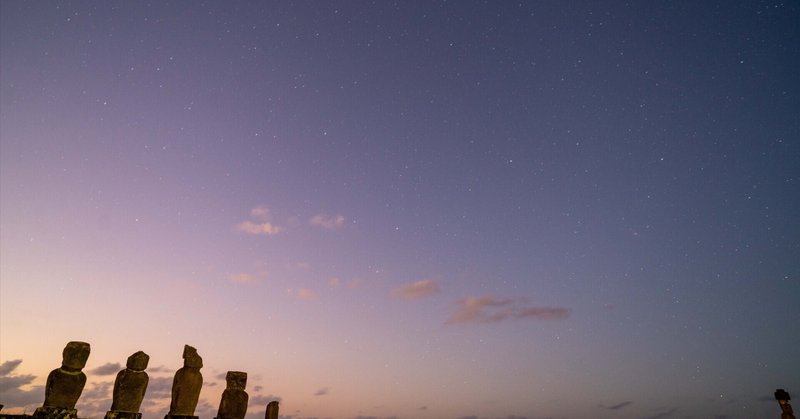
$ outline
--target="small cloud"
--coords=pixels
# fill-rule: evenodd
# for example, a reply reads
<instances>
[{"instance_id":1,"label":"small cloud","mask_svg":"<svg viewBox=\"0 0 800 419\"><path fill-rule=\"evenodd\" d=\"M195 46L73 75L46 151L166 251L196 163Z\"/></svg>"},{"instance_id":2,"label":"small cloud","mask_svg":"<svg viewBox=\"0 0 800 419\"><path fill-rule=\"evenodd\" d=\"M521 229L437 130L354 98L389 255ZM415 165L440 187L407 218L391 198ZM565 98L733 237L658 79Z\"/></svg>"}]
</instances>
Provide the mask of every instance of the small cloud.
<instances>
[{"instance_id":1,"label":"small cloud","mask_svg":"<svg viewBox=\"0 0 800 419\"><path fill-rule=\"evenodd\" d=\"M340 280L340 279L336 277L332 277L328 279L328 284L330 288L334 288L339 286L341 281Z\"/></svg>"},{"instance_id":2,"label":"small cloud","mask_svg":"<svg viewBox=\"0 0 800 419\"><path fill-rule=\"evenodd\" d=\"M263 388L264 387L260 385L256 385L255 387L254 385L253 391L258 392L260 392Z\"/></svg>"},{"instance_id":3,"label":"small cloud","mask_svg":"<svg viewBox=\"0 0 800 419\"><path fill-rule=\"evenodd\" d=\"M149 373L174 373L175 371L163 365L160 366L154 367L152 367L147 369L148 374Z\"/></svg>"},{"instance_id":4,"label":"small cloud","mask_svg":"<svg viewBox=\"0 0 800 419\"><path fill-rule=\"evenodd\" d=\"M118 363L107 363L94 369L90 371L91 374L101 376L114 375L124 368Z\"/></svg>"},{"instance_id":5,"label":"small cloud","mask_svg":"<svg viewBox=\"0 0 800 419\"><path fill-rule=\"evenodd\" d=\"M471 296L459 301L455 311L446 322L447 324L462 323L493 323L511 319L533 318L543 320L555 320L567 318L570 312L566 307L529 307L525 299L500 299L490 296L473 297Z\"/></svg>"},{"instance_id":6,"label":"small cloud","mask_svg":"<svg viewBox=\"0 0 800 419\"><path fill-rule=\"evenodd\" d=\"M630 401L626 401L610 406L601 406L604 408L610 410L619 410L632 404L634 402Z\"/></svg>"},{"instance_id":7,"label":"small cloud","mask_svg":"<svg viewBox=\"0 0 800 419\"><path fill-rule=\"evenodd\" d=\"M244 233L252 235L273 235L277 234L282 230L281 228L270 223L271 222L256 223L249 221L244 221L236 226L237 230Z\"/></svg>"},{"instance_id":8,"label":"small cloud","mask_svg":"<svg viewBox=\"0 0 800 419\"><path fill-rule=\"evenodd\" d=\"M331 230L340 228L344 225L345 219L342 215L329 216L325 214L320 214L312 216L309 222L312 226L322 227L320 228Z\"/></svg>"},{"instance_id":9,"label":"small cloud","mask_svg":"<svg viewBox=\"0 0 800 419\"><path fill-rule=\"evenodd\" d=\"M428 407L426 406L421 406L417 409L423 411L428 409Z\"/></svg>"},{"instance_id":10,"label":"small cloud","mask_svg":"<svg viewBox=\"0 0 800 419\"><path fill-rule=\"evenodd\" d=\"M282 402L282 397L270 394L268 395L255 395L250 397L248 403L251 406L258 406L265 407L269 402L275 401Z\"/></svg>"},{"instance_id":11,"label":"small cloud","mask_svg":"<svg viewBox=\"0 0 800 419\"><path fill-rule=\"evenodd\" d=\"M483 323L495 322L504 320L510 316L512 312L508 307L514 301L510 299L497 299L492 296L485 296L481 297L468 297L458 302L456 310L451 316L446 323L466 323L470 322ZM487 313L488 309L493 309L491 313Z\"/></svg>"},{"instance_id":12,"label":"small cloud","mask_svg":"<svg viewBox=\"0 0 800 419\"><path fill-rule=\"evenodd\" d=\"M329 390L331 390L327 387L325 387L318 390L314 393L314 396L321 396L329 394Z\"/></svg>"},{"instance_id":13,"label":"small cloud","mask_svg":"<svg viewBox=\"0 0 800 419\"><path fill-rule=\"evenodd\" d=\"M296 292L296 296L300 299L306 301L312 301L317 299L318 297L316 293L312 290L307 288L299 288Z\"/></svg>"},{"instance_id":14,"label":"small cloud","mask_svg":"<svg viewBox=\"0 0 800 419\"><path fill-rule=\"evenodd\" d=\"M249 273L245 273L229 274L227 279L231 282L236 283L254 283L266 278L268 273L264 272L261 272L255 274Z\"/></svg>"},{"instance_id":15,"label":"small cloud","mask_svg":"<svg viewBox=\"0 0 800 419\"><path fill-rule=\"evenodd\" d=\"M661 419L671 417L675 415L679 409L678 407L673 407L669 409L662 409L657 413L653 415L645 417L639 418L642 419Z\"/></svg>"},{"instance_id":16,"label":"small cloud","mask_svg":"<svg viewBox=\"0 0 800 419\"><path fill-rule=\"evenodd\" d=\"M89 401L98 399L101 400L109 399L111 396L113 385L114 383L110 381L104 382L98 382L92 383L90 388L84 390L81 394L81 401Z\"/></svg>"},{"instance_id":17,"label":"small cloud","mask_svg":"<svg viewBox=\"0 0 800 419\"><path fill-rule=\"evenodd\" d=\"M270 218L270 212L268 208L264 206L257 206L259 207L252 208L250 212L251 217L258 220L264 221L268 221Z\"/></svg>"},{"instance_id":18,"label":"small cloud","mask_svg":"<svg viewBox=\"0 0 800 419\"><path fill-rule=\"evenodd\" d=\"M441 290L438 285L434 280L426 279L407 284L404 285L393 290L392 293L397 298L410 300L413 299L417 299L429 296L437 293Z\"/></svg>"}]
</instances>

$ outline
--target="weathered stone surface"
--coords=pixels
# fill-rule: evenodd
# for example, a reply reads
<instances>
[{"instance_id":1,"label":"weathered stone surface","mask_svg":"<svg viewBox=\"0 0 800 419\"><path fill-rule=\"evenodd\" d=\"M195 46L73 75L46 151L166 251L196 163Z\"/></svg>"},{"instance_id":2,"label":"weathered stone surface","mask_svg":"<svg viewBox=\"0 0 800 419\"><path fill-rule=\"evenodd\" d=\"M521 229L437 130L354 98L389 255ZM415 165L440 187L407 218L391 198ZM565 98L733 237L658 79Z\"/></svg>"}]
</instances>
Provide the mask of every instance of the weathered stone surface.
<instances>
[{"instance_id":1,"label":"weathered stone surface","mask_svg":"<svg viewBox=\"0 0 800 419\"><path fill-rule=\"evenodd\" d=\"M245 391L247 376L246 372L228 371L226 375L226 380L227 384L222 396L217 416L217 419L243 419L246 413L249 396Z\"/></svg>"},{"instance_id":2,"label":"weathered stone surface","mask_svg":"<svg viewBox=\"0 0 800 419\"><path fill-rule=\"evenodd\" d=\"M115 411L108 411L105 416L105 419L142 419L142 413L135 412Z\"/></svg>"},{"instance_id":3,"label":"weathered stone surface","mask_svg":"<svg viewBox=\"0 0 800 419\"><path fill-rule=\"evenodd\" d=\"M77 418L77 412L74 408L81 394L86 382L86 375L80 370L84 368L90 353L90 344L83 342L68 342L62 353L62 366L52 371L48 376L45 389L45 399L43 405L35 411L34 416L41 418Z\"/></svg>"},{"instance_id":4,"label":"weathered stone surface","mask_svg":"<svg viewBox=\"0 0 800 419\"><path fill-rule=\"evenodd\" d=\"M184 366L176 372L173 382L171 403L168 417L185 416L192 417L198 403L200 391L201 391L203 380L200 370L202 366L202 359L198 354L195 348L185 344L183 355Z\"/></svg>"},{"instance_id":5,"label":"weathered stone surface","mask_svg":"<svg viewBox=\"0 0 800 419\"><path fill-rule=\"evenodd\" d=\"M116 377L113 392L113 398L111 409L105 416L106 419L139 419L127 414L129 413L136 414L138 413L150 379L145 371L149 361L149 356L142 351L138 351L129 357L126 364L127 368L119 372Z\"/></svg>"},{"instance_id":6,"label":"weathered stone surface","mask_svg":"<svg viewBox=\"0 0 800 419\"><path fill-rule=\"evenodd\" d=\"M266 410L265 419L278 419L279 417L279 402L275 401L271 401L267 406Z\"/></svg>"},{"instance_id":7,"label":"weathered stone surface","mask_svg":"<svg viewBox=\"0 0 800 419\"><path fill-rule=\"evenodd\" d=\"M73 409L59 408L53 407L43 406L36 409L33 415L33 418L40 419L77 419L77 410Z\"/></svg>"}]
</instances>

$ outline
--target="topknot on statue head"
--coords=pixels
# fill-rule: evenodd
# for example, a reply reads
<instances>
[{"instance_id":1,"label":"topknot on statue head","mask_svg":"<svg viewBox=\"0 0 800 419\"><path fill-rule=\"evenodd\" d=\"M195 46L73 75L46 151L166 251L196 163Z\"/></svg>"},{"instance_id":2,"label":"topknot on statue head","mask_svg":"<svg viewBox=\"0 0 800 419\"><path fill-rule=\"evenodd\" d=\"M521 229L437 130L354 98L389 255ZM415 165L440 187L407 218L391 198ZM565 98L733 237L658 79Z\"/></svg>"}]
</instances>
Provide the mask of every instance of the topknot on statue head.
<instances>
[{"instance_id":1,"label":"topknot on statue head","mask_svg":"<svg viewBox=\"0 0 800 419\"><path fill-rule=\"evenodd\" d=\"M203 368L202 359L199 355L194 347L185 344L183 353L184 365L185 367L194 368Z\"/></svg>"},{"instance_id":2,"label":"topknot on statue head","mask_svg":"<svg viewBox=\"0 0 800 419\"><path fill-rule=\"evenodd\" d=\"M71 341L65 347L62 354L62 369L73 371L79 371L84 368L90 354L90 346L87 342Z\"/></svg>"}]
</instances>

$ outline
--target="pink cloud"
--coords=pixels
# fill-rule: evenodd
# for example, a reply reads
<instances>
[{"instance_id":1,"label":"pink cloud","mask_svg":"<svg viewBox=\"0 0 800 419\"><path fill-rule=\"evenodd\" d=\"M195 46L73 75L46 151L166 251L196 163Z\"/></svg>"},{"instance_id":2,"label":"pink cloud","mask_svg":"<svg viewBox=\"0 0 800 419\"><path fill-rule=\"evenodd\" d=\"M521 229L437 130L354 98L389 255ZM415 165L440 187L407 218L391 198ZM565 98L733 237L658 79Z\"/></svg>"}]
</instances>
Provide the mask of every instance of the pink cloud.
<instances>
[{"instance_id":1,"label":"pink cloud","mask_svg":"<svg viewBox=\"0 0 800 419\"><path fill-rule=\"evenodd\" d=\"M266 272L256 274L248 273L242 273L232 274L228 275L228 280L234 283L252 283L257 282L261 279L266 278Z\"/></svg>"},{"instance_id":2,"label":"pink cloud","mask_svg":"<svg viewBox=\"0 0 800 419\"><path fill-rule=\"evenodd\" d=\"M343 226L345 219L342 215L330 216L323 214L319 214L312 217L309 222L311 225L320 227L326 229L330 230L340 228Z\"/></svg>"},{"instance_id":3,"label":"pink cloud","mask_svg":"<svg viewBox=\"0 0 800 419\"><path fill-rule=\"evenodd\" d=\"M236 226L237 230L244 233L254 235L273 235L278 233L283 229L268 222L260 223L256 223L249 221L244 221Z\"/></svg>"},{"instance_id":4,"label":"pink cloud","mask_svg":"<svg viewBox=\"0 0 800 419\"><path fill-rule=\"evenodd\" d=\"M426 279L407 284L404 285L393 290L392 293L395 297L403 299L417 299L429 296L438 293L440 289L438 285L434 280Z\"/></svg>"},{"instance_id":5,"label":"pink cloud","mask_svg":"<svg viewBox=\"0 0 800 419\"><path fill-rule=\"evenodd\" d=\"M252 218L257 219L263 221L268 221L270 217L270 212L268 208L264 206L260 206L251 209L250 214Z\"/></svg>"},{"instance_id":6,"label":"pink cloud","mask_svg":"<svg viewBox=\"0 0 800 419\"><path fill-rule=\"evenodd\" d=\"M296 296L300 299L306 301L312 301L317 299L318 297L316 293L313 290L305 288L299 288L296 292Z\"/></svg>"},{"instance_id":7,"label":"pink cloud","mask_svg":"<svg viewBox=\"0 0 800 419\"><path fill-rule=\"evenodd\" d=\"M493 323L511 319L533 318L543 320L555 320L568 318L570 310L563 307L536 307L528 306L525 299L500 299L490 296L474 297L470 296L459 301L455 310L446 322L450 324L461 323Z\"/></svg>"}]
</instances>

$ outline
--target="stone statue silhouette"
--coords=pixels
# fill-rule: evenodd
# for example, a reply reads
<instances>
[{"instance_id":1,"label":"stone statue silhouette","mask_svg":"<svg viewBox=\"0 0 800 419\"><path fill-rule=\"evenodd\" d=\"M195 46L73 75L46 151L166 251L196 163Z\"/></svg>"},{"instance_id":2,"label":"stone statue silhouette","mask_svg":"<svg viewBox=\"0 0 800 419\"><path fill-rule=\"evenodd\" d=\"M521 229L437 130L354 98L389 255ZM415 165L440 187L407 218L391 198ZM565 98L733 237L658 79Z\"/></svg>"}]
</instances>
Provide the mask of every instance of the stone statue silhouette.
<instances>
[{"instance_id":1,"label":"stone statue silhouette","mask_svg":"<svg viewBox=\"0 0 800 419\"><path fill-rule=\"evenodd\" d=\"M202 359L198 354L196 349L186 344L183 352L184 366L176 372L173 382L171 403L169 412L165 419L170 419L170 417L195 417L194 412L198 403L199 397L203 382L202 374L199 372L203 365Z\"/></svg>"},{"instance_id":2,"label":"stone statue silhouette","mask_svg":"<svg viewBox=\"0 0 800 419\"><path fill-rule=\"evenodd\" d=\"M141 414L139 410L149 382L149 378L145 371L149 361L149 356L142 351L138 351L130 356L127 360L126 365L126 369L122 370L117 374L113 391L113 399L111 409L106 414L105 419L141 419Z\"/></svg>"},{"instance_id":3,"label":"stone statue silhouette","mask_svg":"<svg viewBox=\"0 0 800 419\"><path fill-rule=\"evenodd\" d=\"M247 373L235 371L228 371L226 375L227 386L222 395L221 401L216 419L244 419L247 409L249 397L245 390L247 378Z\"/></svg>"},{"instance_id":4,"label":"stone statue silhouette","mask_svg":"<svg viewBox=\"0 0 800 419\"><path fill-rule=\"evenodd\" d=\"M277 401L273 401L269 403L268 404L266 410L265 419L278 419L279 417L279 402Z\"/></svg>"},{"instance_id":5,"label":"stone statue silhouette","mask_svg":"<svg viewBox=\"0 0 800 419\"><path fill-rule=\"evenodd\" d=\"M790 402L791 398L788 392L783 389L778 389L774 392L775 398L778 402L782 412L781 419L795 419L793 409Z\"/></svg>"},{"instance_id":6,"label":"stone statue silhouette","mask_svg":"<svg viewBox=\"0 0 800 419\"><path fill-rule=\"evenodd\" d=\"M90 353L90 344L83 342L72 341L67 344L62 353L62 363L61 367L51 371L47 378L45 390L45 399L43 405L34 412L34 416L38 418L77 418L77 412L74 408L81 394L86 382L86 375L81 371L85 366Z\"/></svg>"}]
</instances>

